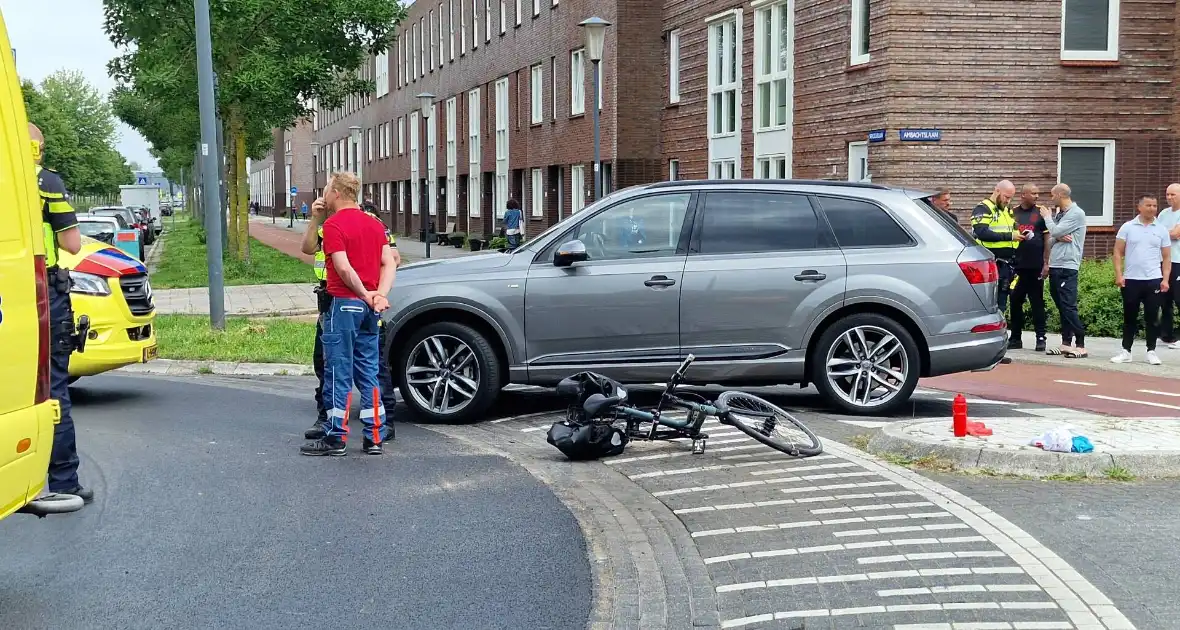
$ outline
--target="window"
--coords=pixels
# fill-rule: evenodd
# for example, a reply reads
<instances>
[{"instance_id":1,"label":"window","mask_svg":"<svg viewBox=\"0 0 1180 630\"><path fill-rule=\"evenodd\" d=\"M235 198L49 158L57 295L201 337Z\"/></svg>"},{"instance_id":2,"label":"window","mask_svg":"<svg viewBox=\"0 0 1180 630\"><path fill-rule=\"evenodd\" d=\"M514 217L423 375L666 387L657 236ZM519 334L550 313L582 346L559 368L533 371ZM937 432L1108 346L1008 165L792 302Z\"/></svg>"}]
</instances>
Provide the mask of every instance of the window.
<instances>
[{"instance_id":1,"label":"window","mask_svg":"<svg viewBox=\"0 0 1180 630\"><path fill-rule=\"evenodd\" d=\"M500 0L499 6L500 10L500 34L503 35L506 31L506 26L507 4L506 0Z\"/></svg>"},{"instance_id":2,"label":"window","mask_svg":"<svg viewBox=\"0 0 1180 630\"><path fill-rule=\"evenodd\" d=\"M868 160L868 143L865 141L851 142L848 145L848 181L857 182L871 182L871 175L869 171Z\"/></svg>"},{"instance_id":3,"label":"window","mask_svg":"<svg viewBox=\"0 0 1180 630\"><path fill-rule=\"evenodd\" d=\"M699 249L701 254L725 254L807 250L831 246L830 239L818 220L808 198L802 195L766 192L737 193L725 192L709 192L705 199L705 211L701 228Z\"/></svg>"},{"instance_id":4,"label":"window","mask_svg":"<svg viewBox=\"0 0 1180 630\"><path fill-rule=\"evenodd\" d=\"M435 61L434 36L434 26L435 22L434 15L434 10L428 11L428 20L426 23L426 44L427 52L424 56L424 61L428 60L428 71L433 72Z\"/></svg>"},{"instance_id":5,"label":"window","mask_svg":"<svg viewBox=\"0 0 1180 630\"><path fill-rule=\"evenodd\" d=\"M412 26L411 40L410 44L411 46L413 59L412 74L412 81L416 81L420 70L420 64L418 50L418 28L417 24Z\"/></svg>"},{"instance_id":6,"label":"window","mask_svg":"<svg viewBox=\"0 0 1180 630\"><path fill-rule=\"evenodd\" d=\"M680 167L678 159L670 159L669 162L669 181L678 181L680 178Z\"/></svg>"},{"instance_id":7,"label":"window","mask_svg":"<svg viewBox=\"0 0 1180 630\"><path fill-rule=\"evenodd\" d=\"M463 0L459 0L460 4L459 16L460 20L460 55L465 55L467 50L467 33L466 10L466 6L463 2ZM473 9L473 17L475 6L473 1L472 7Z\"/></svg>"},{"instance_id":8,"label":"window","mask_svg":"<svg viewBox=\"0 0 1180 630\"><path fill-rule=\"evenodd\" d=\"M366 130L365 142L366 146L366 161L372 162L374 158L374 153L373 149L374 145L374 130L370 128Z\"/></svg>"},{"instance_id":9,"label":"window","mask_svg":"<svg viewBox=\"0 0 1180 630\"><path fill-rule=\"evenodd\" d=\"M426 41L429 35L429 31L428 27L425 23L425 18L420 18L418 34L419 54L419 77L425 76L428 65L427 52L427 46Z\"/></svg>"},{"instance_id":10,"label":"window","mask_svg":"<svg viewBox=\"0 0 1180 630\"><path fill-rule=\"evenodd\" d=\"M485 0L485 43L490 42L492 29L492 0ZM501 12L501 20L503 20L503 9Z\"/></svg>"},{"instance_id":11,"label":"window","mask_svg":"<svg viewBox=\"0 0 1180 630\"><path fill-rule=\"evenodd\" d=\"M542 169L536 168L531 170L531 200L532 204L531 213L532 217L543 217L544 192L543 187L543 178Z\"/></svg>"},{"instance_id":12,"label":"window","mask_svg":"<svg viewBox=\"0 0 1180 630\"><path fill-rule=\"evenodd\" d=\"M479 40L479 25L478 8L479 0L472 0L472 49L474 50L478 48Z\"/></svg>"},{"instance_id":13,"label":"window","mask_svg":"<svg viewBox=\"0 0 1180 630\"><path fill-rule=\"evenodd\" d=\"M785 155L758 158L757 163L755 177L763 179L787 179L787 170L786 166L787 162Z\"/></svg>"},{"instance_id":14,"label":"window","mask_svg":"<svg viewBox=\"0 0 1180 630\"><path fill-rule=\"evenodd\" d=\"M850 65L856 65L867 63L870 59L869 49L870 39L870 29L869 0L851 0L850 41L851 45L850 54Z\"/></svg>"},{"instance_id":15,"label":"window","mask_svg":"<svg viewBox=\"0 0 1180 630\"><path fill-rule=\"evenodd\" d=\"M1069 185L1072 191L1072 199L1086 212L1088 225L1113 226L1114 205L1115 140L1060 140L1058 144L1058 181Z\"/></svg>"},{"instance_id":16,"label":"window","mask_svg":"<svg viewBox=\"0 0 1180 630\"><path fill-rule=\"evenodd\" d=\"M420 201L419 188L420 184L419 171L420 167L419 148L419 113L415 111L410 113L409 117L410 133L410 167L411 172L410 187L411 209L412 214L417 215L420 211Z\"/></svg>"},{"instance_id":17,"label":"window","mask_svg":"<svg viewBox=\"0 0 1180 630\"><path fill-rule=\"evenodd\" d=\"M400 117L398 118L397 133L398 156L404 154L405 148L405 119Z\"/></svg>"},{"instance_id":18,"label":"window","mask_svg":"<svg viewBox=\"0 0 1180 630\"><path fill-rule=\"evenodd\" d=\"M551 110L552 120L556 122L558 112L557 83L557 76L556 57L551 55Z\"/></svg>"},{"instance_id":19,"label":"window","mask_svg":"<svg viewBox=\"0 0 1180 630\"><path fill-rule=\"evenodd\" d=\"M1118 61L1118 46L1120 0L1062 0L1061 49L1060 59L1070 61Z\"/></svg>"},{"instance_id":20,"label":"window","mask_svg":"<svg viewBox=\"0 0 1180 630\"><path fill-rule=\"evenodd\" d=\"M573 165L571 168L571 209L573 213L581 211L585 205L585 169L584 165Z\"/></svg>"},{"instance_id":21,"label":"window","mask_svg":"<svg viewBox=\"0 0 1180 630\"><path fill-rule=\"evenodd\" d=\"M515 0L515 25L520 26L522 22L522 0ZM502 25L502 32L504 30Z\"/></svg>"},{"instance_id":22,"label":"window","mask_svg":"<svg viewBox=\"0 0 1180 630\"><path fill-rule=\"evenodd\" d=\"M375 55L376 77L375 81L376 95L379 98L388 94L390 90L389 77L388 73L389 67L389 56L388 51L384 51Z\"/></svg>"},{"instance_id":23,"label":"window","mask_svg":"<svg viewBox=\"0 0 1180 630\"><path fill-rule=\"evenodd\" d=\"M860 200L829 197L820 197L820 204L838 243L842 248L865 247L890 247L909 246L914 244L913 239L892 217L886 210L872 203Z\"/></svg>"},{"instance_id":24,"label":"window","mask_svg":"<svg viewBox=\"0 0 1180 630\"><path fill-rule=\"evenodd\" d=\"M444 40L445 42L443 21L444 17L443 8L443 4L440 3L438 7L438 19L437 26L438 30L437 47L438 66L441 68L444 64L444 53L445 51Z\"/></svg>"},{"instance_id":25,"label":"window","mask_svg":"<svg viewBox=\"0 0 1180 630\"><path fill-rule=\"evenodd\" d=\"M585 244L592 261L659 257L675 255L691 196L690 192L649 196L623 202L599 213L578 226L576 238Z\"/></svg>"},{"instance_id":26,"label":"window","mask_svg":"<svg viewBox=\"0 0 1180 630\"><path fill-rule=\"evenodd\" d=\"M469 145L469 170L468 205L469 217L480 217L481 199L480 177L481 171L480 120L480 92L478 88L468 92Z\"/></svg>"},{"instance_id":27,"label":"window","mask_svg":"<svg viewBox=\"0 0 1180 630\"><path fill-rule=\"evenodd\" d=\"M533 0L533 17L538 17L540 12L541 6L541 0ZM553 4L556 6L556 0Z\"/></svg>"},{"instance_id":28,"label":"window","mask_svg":"<svg viewBox=\"0 0 1180 630\"><path fill-rule=\"evenodd\" d=\"M455 23L454 0L449 0L448 5L448 31L449 35L448 39L449 43L449 59L453 62L455 58L455 38L456 34L455 29ZM462 12L462 6L460 6L460 12Z\"/></svg>"},{"instance_id":29,"label":"window","mask_svg":"<svg viewBox=\"0 0 1180 630\"><path fill-rule=\"evenodd\" d=\"M536 124L543 122L543 67L540 63L531 67L531 123Z\"/></svg>"},{"instance_id":30,"label":"window","mask_svg":"<svg viewBox=\"0 0 1180 630\"><path fill-rule=\"evenodd\" d=\"M437 136L438 110L437 105L431 105L430 114L426 121L427 146L426 151L428 208L430 216L434 218L437 214L438 180L437 173Z\"/></svg>"},{"instance_id":31,"label":"window","mask_svg":"<svg viewBox=\"0 0 1180 630\"><path fill-rule=\"evenodd\" d=\"M755 108L756 128L760 130L785 126L788 122L788 110L792 99L790 75L793 58L791 24L788 2L757 11L756 15L755 64Z\"/></svg>"},{"instance_id":32,"label":"window","mask_svg":"<svg viewBox=\"0 0 1180 630\"><path fill-rule=\"evenodd\" d=\"M740 87L740 61L737 32L737 21L735 16L713 24L709 27L709 52L708 87L710 95L709 105L711 125L710 133L713 137L736 133L737 129L738 113L738 94Z\"/></svg>"},{"instance_id":33,"label":"window","mask_svg":"<svg viewBox=\"0 0 1180 630\"><path fill-rule=\"evenodd\" d=\"M509 86L508 77L498 79L495 85L495 132L496 176L494 194L494 211L497 218L501 217L506 208L508 197L509 146Z\"/></svg>"},{"instance_id":34,"label":"window","mask_svg":"<svg viewBox=\"0 0 1180 630\"><path fill-rule=\"evenodd\" d=\"M446 210L447 216L457 216L457 100L454 96L446 101L445 109L446 113L446 188L444 192L446 201Z\"/></svg>"},{"instance_id":35,"label":"window","mask_svg":"<svg viewBox=\"0 0 1180 630\"><path fill-rule=\"evenodd\" d=\"M401 54L403 66L402 81L403 85L408 85L410 82L410 76L412 67L410 58L412 51L412 32L408 29L403 33L405 41L402 42L402 49Z\"/></svg>"},{"instance_id":36,"label":"window","mask_svg":"<svg viewBox=\"0 0 1180 630\"><path fill-rule=\"evenodd\" d=\"M585 114L584 92L585 84L585 70L584 61L585 53L584 49L579 49L571 52L570 61L570 90L571 100L570 111L571 115Z\"/></svg>"},{"instance_id":37,"label":"window","mask_svg":"<svg viewBox=\"0 0 1180 630\"><path fill-rule=\"evenodd\" d=\"M680 31L676 30L669 33L668 39L669 45L669 102L677 104L680 100Z\"/></svg>"},{"instance_id":38,"label":"window","mask_svg":"<svg viewBox=\"0 0 1180 630\"><path fill-rule=\"evenodd\" d=\"M713 179L735 179L738 177L736 160L730 159L724 160L716 160L711 163L711 168L710 177Z\"/></svg>"}]
</instances>

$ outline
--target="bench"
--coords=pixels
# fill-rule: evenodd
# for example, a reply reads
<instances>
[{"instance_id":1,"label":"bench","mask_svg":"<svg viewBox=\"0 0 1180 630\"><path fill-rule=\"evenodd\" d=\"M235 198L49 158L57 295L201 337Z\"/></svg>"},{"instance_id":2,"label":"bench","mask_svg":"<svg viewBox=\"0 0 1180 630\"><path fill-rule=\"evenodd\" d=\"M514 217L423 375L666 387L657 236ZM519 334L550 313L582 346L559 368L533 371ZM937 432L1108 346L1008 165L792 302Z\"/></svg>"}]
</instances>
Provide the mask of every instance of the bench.
<instances>
[{"instance_id":1,"label":"bench","mask_svg":"<svg viewBox=\"0 0 1180 630\"><path fill-rule=\"evenodd\" d=\"M456 231L456 222L447 222L445 231L437 233L437 244L445 245L449 243L451 237Z\"/></svg>"}]
</instances>

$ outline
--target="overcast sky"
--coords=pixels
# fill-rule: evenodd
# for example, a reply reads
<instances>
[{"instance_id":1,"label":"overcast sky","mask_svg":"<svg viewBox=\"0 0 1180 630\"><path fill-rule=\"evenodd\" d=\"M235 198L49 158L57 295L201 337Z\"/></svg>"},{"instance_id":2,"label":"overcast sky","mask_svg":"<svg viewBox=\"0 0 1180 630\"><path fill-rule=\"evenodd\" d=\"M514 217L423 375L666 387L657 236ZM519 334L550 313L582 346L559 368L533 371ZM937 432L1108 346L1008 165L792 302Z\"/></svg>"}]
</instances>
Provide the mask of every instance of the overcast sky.
<instances>
[{"instance_id":1,"label":"overcast sky","mask_svg":"<svg viewBox=\"0 0 1180 630\"><path fill-rule=\"evenodd\" d=\"M106 94L114 87L114 81L108 77L105 64L118 53L103 31L103 8L101 0L0 0L0 6L11 42L16 51L17 70L21 78L37 82L61 68L78 69L101 93ZM118 129L119 138L117 148L127 160L137 162L146 169L156 169L156 160L148 153L148 143L136 131L120 123ZM51 36L55 45L48 45Z\"/></svg>"}]
</instances>

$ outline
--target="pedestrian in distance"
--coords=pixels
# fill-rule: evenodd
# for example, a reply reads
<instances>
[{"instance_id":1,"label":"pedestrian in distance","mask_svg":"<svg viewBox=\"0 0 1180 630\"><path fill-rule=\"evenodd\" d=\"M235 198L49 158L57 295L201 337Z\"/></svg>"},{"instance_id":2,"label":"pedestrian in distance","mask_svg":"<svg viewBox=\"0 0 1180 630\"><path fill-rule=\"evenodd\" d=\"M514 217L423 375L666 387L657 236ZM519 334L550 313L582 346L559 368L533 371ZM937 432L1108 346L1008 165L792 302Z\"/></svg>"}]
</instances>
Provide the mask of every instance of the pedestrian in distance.
<instances>
[{"instance_id":1,"label":"pedestrian in distance","mask_svg":"<svg viewBox=\"0 0 1180 630\"><path fill-rule=\"evenodd\" d=\"M505 214L503 218L506 236L509 250L513 250L520 246L522 234L521 226L522 222L522 215L519 201L513 198L507 201Z\"/></svg>"},{"instance_id":2,"label":"pedestrian in distance","mask_svg":"<svg viewBox=\"0 0 1180 630\"><path fill-rule=\"evenodd\" d=\"M1161 296L1160 340L1166 343L1170 349L1180 349L1180 339L1175 328L1174 309L1180 304L1180 265L1173 265L1168 284L1169 290ZM1166 188L1168 207L1158 212L1157 221L1168 230L1171 241L1171 261L1180 261L1180 183L1173 183Z\"/></svg>"},{"instance_id":3,"label":"pedestrian in distance","mask_svg":"<svg viewBox=\"0 0 1180 630\"><path fill-rule=\"evenodd\" d=\"M1055 210L1043 207L1039 209L1048 231L1050 294L1060 314L1062 343L1059 347L1046 349L1048 354L1064 356L1068 358L1083 358L1089 355L1085 348L1085 326L1078 313L1077 298L1078 275L1082 258L1086 233L1086 216L1084 210L1072 200L1072 192L1068 184L1058 183L1051 191Z\"/></svg>"},{"instance_id":4,"label":"pedestrian in distance","mask_svg":"<svg viewBox=\"0 0 1180 630\"><path fill-rule=\"evenodd\" d=\"M301 454L313 456L345 456L348 435L347 420L350 412L354 383L360 393L360 418L364 428L363 447L366 454L382 454L382 426L385 420L385 410L380 398L378 375L380 361L379 314L389 308L387 297L395 279L397 261L389 245L384 224L360 209L357 198L360 185L356 175L338 171L330 177L322 198L315 201L312 211L318 218L332 214L323 223L323 250L326 256L326 290L332 301L322 320L325 373L323 395L327 409L328 424L324 438L312 440L301 448Z\"/></svg>"},{"instance_id":5,"label":"pedestrian in distance","mask_svg":"<svg viewBox=\"0 0 1180 630\"><path fill-rule=\"evenodd\" d=\"M1009 343L1009 349L1019 349L1023 347L1021 336L1024 325L1024 304L1026 300L1030 303L1036 340L1035 352L1045 352L1047 343L1046 320L1044 293L1044 280L1048 274L1048 261L1049 251L1045 241L1048 229L1041 214L1042 205L1038 204L1039 190L1034 184L1025 184L1021 191L1021 203L1013 211L1016 227L1024 238L1017 246L1015 256L1015 279L1011 288L1011 337Z\"/></svg>"},{"instance_id":6,"label":"pedestrian in distance","mask_svg":"<svg viewBox=\"0 0 1180 630\"><path fill-rule=\"evenodd\" d=\"M1114 363L1130 363L1133 359L1131 348L1138 329L1138 321L1141 309L1145 323L1146 360L1150 364L1159 366L1162 362L1155 352L1158 334L1157 317L1162 295L1168 293L1171 274L1171 238L1167 228L1157 221L1157 201L1154 195L1140 195L1137 204L1137 216L1121 226L1116 236L1113 259L1116 284L1120 287L1123 305L1122 351L1110 360Z\"/></svg>"}]
</instances>

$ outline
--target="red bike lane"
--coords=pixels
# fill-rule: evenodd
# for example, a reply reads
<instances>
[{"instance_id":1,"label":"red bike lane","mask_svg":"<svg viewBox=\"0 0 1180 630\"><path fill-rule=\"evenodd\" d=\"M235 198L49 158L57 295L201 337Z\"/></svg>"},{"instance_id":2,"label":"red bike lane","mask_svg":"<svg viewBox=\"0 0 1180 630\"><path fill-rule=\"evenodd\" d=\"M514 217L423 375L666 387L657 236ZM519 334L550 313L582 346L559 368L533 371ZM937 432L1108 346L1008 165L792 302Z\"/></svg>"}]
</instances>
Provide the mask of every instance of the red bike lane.
<instances>
[{"instance_id":1,"label":"red bike lane","mask_svg":"<svg viewBox=\"0 0 1180 630\"><path fill-rule=\"evenodd\" d=\"M1014 363L999 366L990 372L970 372L923 379L919 383L920 387L1004 401L1035 403L1040 405L1061 407L1120 417L1180 417L1180 379L1057 365Z\"/></svg>"}]
</instances>

